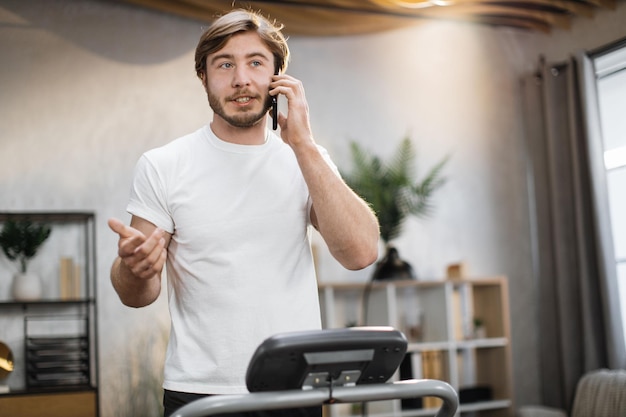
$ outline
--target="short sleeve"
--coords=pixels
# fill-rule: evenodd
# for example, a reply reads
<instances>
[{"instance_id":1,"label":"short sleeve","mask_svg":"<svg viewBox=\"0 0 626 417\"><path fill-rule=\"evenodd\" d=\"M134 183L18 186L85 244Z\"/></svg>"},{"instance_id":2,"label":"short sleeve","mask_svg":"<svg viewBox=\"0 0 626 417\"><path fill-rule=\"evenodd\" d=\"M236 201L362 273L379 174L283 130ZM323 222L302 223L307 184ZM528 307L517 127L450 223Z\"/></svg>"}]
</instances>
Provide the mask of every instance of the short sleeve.
<instances>
[{"instance_id":1,"label":"short sleeve","mask_svg":"<svg viewBox=\"0 0 626 417\"><path fill-rule=\"evenodd\" d=\"M167 199L167 190L162 176L146 155L145 153L136 164L129 202L127 206L127 211L134 216L140 217L150 222L163 229L170 234L174 232L174 224L168 208Z\"/></svg>"}]
</instances>

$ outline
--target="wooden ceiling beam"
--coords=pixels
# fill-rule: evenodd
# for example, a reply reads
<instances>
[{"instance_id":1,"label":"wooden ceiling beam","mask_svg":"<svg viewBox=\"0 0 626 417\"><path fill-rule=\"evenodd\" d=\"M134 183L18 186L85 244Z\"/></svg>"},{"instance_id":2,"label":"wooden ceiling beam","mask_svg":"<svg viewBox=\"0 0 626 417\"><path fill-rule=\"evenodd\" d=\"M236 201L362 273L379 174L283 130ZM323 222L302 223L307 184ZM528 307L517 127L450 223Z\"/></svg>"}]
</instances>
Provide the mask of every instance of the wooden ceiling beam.
<instances>
[{"instance_id":1,"label":"wooden ceiling beam","mask_svg":"<svg viewBox=\"0 0 626 417\"><path fill-rule=\"evenodd\" d=\"M616 0L584 0L585 2L597 7L611 9L611 10L615 9L616 5Z\"/></svg>"},{"instance_id":2,"label":"wooden ceiling beam","mask_svg":"<svg viewBox=\"0 0 626 417\"><path fill-rule=\"evenodd\" d=\"M513 7L482 3L480 4L461 4L444 7L420 10L417 15L425 17L450 17L454 16L471 20L475 17L488 16L492 16L507 17L513 19L525 19L540 22L563 29L569 28L571 23L571 15L567 13L555 13L541 10L526 8L517 8Z\"/></svg>"},{"instance_id":3,"label":"wooden ceiling beam","mask_svg":"<svg viewBox=\"0 0 626 417\"><path fill-rule=\"evenodd\" d=\"M562 10L578 16L588 17L592 17L596 7L588 3L579 1L563 0L521 0L517 1L505 0L456 0L454 4L466 4L475 3L473 4L483 3L498 4L503 6L507 6L507 3L513 3L512 7L521 8L525 8L527 5L530 8L545 8L549 9Z\"/></svg>"},{"instance_id":4,"label":"wooden ceiling beam","mask_svg":"<svg viewBox=\"0 0 626 417\"><path fill-rule=\"evenodd\" d=\"M538 21L530 19L518 18L507 16L475 16L470 19L465 17L458 19L471 23L500 27L509 27L538 32L547 33L551 33L552 26L544 21Z\"/></svg>"},{"instance_id":5,"label":"wooden ceiling beam","mask_svg":"<svg viewBox=\"0 0 626 417\"><path fill-rule=\"evenodd\" d=\"M159 11L202 21L209 21L213 19L217 9L209 4L214 2L205 2L202 4L194 4L187 1L169 0L123 0L123 1L150 9L159 10Z\"/></svg>"},{"instance_id":6,"label":"wooden ceiling beam","mask_svg":"<svg viewBox=\"0 0 626 417\"><path fill-rule=\"evenodd\" d=\"M313 35L318 31L323 35L358 33L367 33L367 26L373 31L409 25L412 19L425 18L435 18L461 20L500 26L508 26L546 32L552 28L569 29L573 17L591 17L596 9L603 8L613 9L616 5L616 0L446 0L448 5L439 6L435 3L429 3L425 0L415 1L430 7L415 8L398 6L399 3L409 3L413 0L250 0L110 0L125 2L206 22L212 21L216 16L233 7L249 7L261 10L285 24L291 33Z\"/></svg>"}]
</instances>

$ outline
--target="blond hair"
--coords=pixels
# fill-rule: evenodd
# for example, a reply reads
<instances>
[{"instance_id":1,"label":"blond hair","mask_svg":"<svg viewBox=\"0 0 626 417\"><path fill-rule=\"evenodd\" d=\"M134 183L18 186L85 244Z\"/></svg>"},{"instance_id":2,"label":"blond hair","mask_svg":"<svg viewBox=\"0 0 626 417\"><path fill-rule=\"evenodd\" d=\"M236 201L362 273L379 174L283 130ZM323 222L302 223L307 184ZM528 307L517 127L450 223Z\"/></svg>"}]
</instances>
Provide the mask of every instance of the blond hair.
<instances>
[{"instance_id":1,"label":"blond hair","mask_svg":"<svg viewBox=\"0 0 626 417\"><path fill-rule=\"evenodd\" d=\"M195 68L198 77L202 79L206 70L206 60L208 56L222 49L229 39L237 33L252 31L256 32L267 46L273 55L276 72L284 72L287 66L290 54L286 39L282 33L283 25L272 22L258 12L242 9L235 9L214 21L202 35L196 48L195 55Z\"/></svg>"}]
</instances>

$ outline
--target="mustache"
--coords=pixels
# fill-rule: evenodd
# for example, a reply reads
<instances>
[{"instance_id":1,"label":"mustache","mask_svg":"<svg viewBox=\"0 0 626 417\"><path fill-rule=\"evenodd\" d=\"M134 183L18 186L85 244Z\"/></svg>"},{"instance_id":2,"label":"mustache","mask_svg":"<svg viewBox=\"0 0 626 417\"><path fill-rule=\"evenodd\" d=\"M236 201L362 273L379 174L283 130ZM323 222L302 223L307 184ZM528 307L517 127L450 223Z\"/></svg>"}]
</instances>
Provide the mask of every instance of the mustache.
<instances>
[{"instance_id":1,"label":"mustache","mask_svg":"<svg viewBox=\"0 0 626 417\"><path fill-rule=\"evenodd\" d=\"M241 90L227 97L226 98L227 101L232 101L240 97L245 96L251 97L256 99L260 97L259 95L252 92L248 90Z\"/></svg>"}]
</instances>

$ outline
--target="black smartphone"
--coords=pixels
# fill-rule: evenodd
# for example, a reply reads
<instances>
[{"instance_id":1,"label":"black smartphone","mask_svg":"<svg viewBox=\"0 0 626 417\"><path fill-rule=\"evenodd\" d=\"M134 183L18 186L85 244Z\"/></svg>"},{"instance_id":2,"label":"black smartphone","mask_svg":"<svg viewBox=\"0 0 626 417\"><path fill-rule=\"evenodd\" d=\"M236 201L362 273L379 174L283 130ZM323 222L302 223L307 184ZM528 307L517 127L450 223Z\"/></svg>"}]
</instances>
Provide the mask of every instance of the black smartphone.
<instances>
[{"instance_id":1,"label":"black smartphone","mask_svg":"<svg viewBox=\"0 0 626 417\"><path fill-rule=\"evenodd\" d=\"M271 101L272 99L272 126L273 130L277 130L278 124L278 113L277 102L277 98L276 96L272 96Z\"/></svg>"},{"instance_id":2,"label":"black smartphone","mask_svg":"<svg viewBox=\"0 0 626 417\"><path fill-rule=\"evenodd\" d=\"M271 97L272 107L272 126L273 130L277 130L278 124L278 114L277 95ZM278 70L277 72L276 70L274 75L278 75Z\"/></svg>"}]
</instances>

